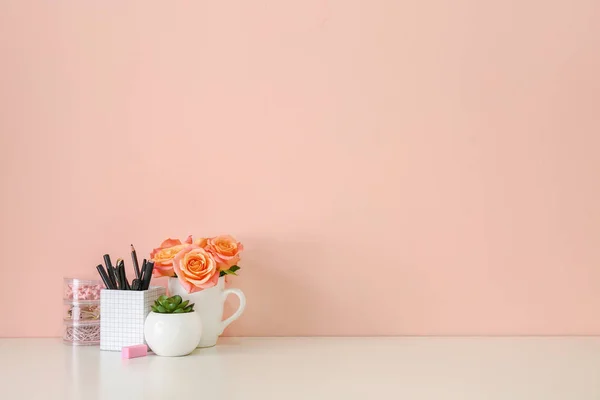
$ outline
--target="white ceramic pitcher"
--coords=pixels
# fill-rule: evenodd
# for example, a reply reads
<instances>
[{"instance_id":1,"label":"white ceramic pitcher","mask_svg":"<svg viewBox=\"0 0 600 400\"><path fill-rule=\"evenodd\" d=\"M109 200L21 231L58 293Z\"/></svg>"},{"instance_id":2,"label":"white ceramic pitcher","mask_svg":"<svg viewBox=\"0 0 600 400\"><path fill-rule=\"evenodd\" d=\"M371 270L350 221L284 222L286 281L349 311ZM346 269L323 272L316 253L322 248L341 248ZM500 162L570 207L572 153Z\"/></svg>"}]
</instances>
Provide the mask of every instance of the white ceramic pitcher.
<instances>
[{"instance_id":1,"label":"white ceramic pitcher","mask_svg":"<svg viewBox=\"0 0 600 400\"><path fill-rule=\"evenodd\" d=\"M200 316L202 324L202 334L198 347L210 347L215 345L219 336L221 335L226 327L241 316L245 308L246 302L245 296L241 290L233 288L224 289L225 277L220 277L216 286L193 293L189 293L182 287L177 278L169 278L168 287L170 296L179 295L185 300L195 303L194 309ZM239 299L239 307L230 317L223 321L224 302L229 294L235 294Z\"/></svg>"}]
</instances>

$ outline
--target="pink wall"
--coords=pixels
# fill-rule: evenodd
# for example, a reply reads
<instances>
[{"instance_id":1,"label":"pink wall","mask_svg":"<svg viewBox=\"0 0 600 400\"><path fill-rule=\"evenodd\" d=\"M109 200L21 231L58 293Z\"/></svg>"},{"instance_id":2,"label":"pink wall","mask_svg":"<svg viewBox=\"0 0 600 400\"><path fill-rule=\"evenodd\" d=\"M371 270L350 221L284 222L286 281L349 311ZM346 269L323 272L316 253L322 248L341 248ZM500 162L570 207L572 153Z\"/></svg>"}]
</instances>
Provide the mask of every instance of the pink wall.
<instances>
[{"instance_id":1,"label":"pink wall","mask_svg":"<svg viewBox=\"0 0 600 400\"><path fill-rule=\"evenodd\" d=\"M54 336L60 334L62 276L92 277L103 252L126 256L131 241L145 254L165 237L231 232L247 246L243 272L235 282L250 298L245 316L230 328L229 335L543 334L600 334L600 3L596 0L442 1L435 2L366 0L143 2L62 2L5 0L0 3L0 107L2 204L0 336Z\"/></svg>"}]
</instances>

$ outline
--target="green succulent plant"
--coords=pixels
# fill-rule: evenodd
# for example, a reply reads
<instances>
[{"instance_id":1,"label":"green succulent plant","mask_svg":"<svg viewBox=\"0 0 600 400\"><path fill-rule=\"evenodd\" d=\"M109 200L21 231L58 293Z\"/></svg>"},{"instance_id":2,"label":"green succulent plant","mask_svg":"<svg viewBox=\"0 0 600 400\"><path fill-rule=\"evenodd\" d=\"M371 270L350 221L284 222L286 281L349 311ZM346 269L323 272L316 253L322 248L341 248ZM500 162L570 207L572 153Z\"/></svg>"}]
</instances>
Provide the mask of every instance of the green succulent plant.
<instances>
[{"instance_id":1,"label":"green succulent plant","mask_svg":"<svg viewBox=\"0 0 600 400\"><path fill-rule=\"evenodd\" d=\"M171 313L188 313L194 311L194 303L189 304L189 300L183 301L182 300L181 296L177 295L170 297L163 295L162 294L155 302L151 307L154 312L166 314Z\"/></svg>"}]
</instances>

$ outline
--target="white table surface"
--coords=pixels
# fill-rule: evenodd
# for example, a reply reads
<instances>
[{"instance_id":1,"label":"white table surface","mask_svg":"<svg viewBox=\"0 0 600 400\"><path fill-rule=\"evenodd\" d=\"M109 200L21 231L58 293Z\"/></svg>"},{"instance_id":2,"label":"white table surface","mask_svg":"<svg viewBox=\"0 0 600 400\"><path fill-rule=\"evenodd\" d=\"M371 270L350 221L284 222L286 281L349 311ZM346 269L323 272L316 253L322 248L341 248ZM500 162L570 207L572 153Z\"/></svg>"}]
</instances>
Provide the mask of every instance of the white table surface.
<instances>
[{"instance_id":1,"label":"white table surface","mask_svg":"<svg viewBox=\"0 0 600 400\"><path fill-rule=\"evenodd\" d=\"M100 351L98 347L72 347L65 345L58 339L0 339L0 398L8 400L19 399L159 399L163 400L178 399L272 399L283 400L306 399L455 399L465 400L524 399L600 400L600 337L560 338L464 338L404 337L400 338L225 338L214 348L196 350L192 355L178 358L151 356L122 361L118 352Z\"/></svg>"}]
</instances>

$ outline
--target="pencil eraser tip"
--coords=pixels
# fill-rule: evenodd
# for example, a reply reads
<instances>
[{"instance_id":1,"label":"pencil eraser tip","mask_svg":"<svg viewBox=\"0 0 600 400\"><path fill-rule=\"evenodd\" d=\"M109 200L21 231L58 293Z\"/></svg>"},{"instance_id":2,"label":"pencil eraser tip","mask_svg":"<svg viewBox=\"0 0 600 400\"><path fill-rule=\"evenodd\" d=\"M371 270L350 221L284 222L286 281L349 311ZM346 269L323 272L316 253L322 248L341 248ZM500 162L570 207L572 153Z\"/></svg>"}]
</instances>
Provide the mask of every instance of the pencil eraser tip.
<instances>
[{"instance_id":1,"label":"pencil eraser tip","mask_svg":"<svg viewBox=\"0 0 600 400\"><path fill-rule=\"evenodd\" d=\"M139 344L141 345L135 345L122 347L121 353L122 357L122 359L129 359L138 357L142 357L147 355L147 346L143 344Z\"/></svg>"}]
</instances>

